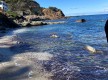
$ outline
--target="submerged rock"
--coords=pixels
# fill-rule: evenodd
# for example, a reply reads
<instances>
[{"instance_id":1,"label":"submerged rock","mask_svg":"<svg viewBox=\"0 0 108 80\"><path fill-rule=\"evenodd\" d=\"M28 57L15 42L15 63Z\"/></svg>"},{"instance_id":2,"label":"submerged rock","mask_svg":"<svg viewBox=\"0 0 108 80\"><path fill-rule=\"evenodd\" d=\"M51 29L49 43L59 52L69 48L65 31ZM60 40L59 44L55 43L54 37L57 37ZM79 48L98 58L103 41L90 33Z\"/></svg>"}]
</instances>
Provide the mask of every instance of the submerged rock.
<instances>
[{"instance_id":1,"label":"submerged rock","mask_svg":"<svg viewBox=\"0 0 108 80\"><path fill-rule=\"evenodd\" d=\"M92 53L96 53L96 49L91 46L87 45L86 44L85 49Z\"/></svg>"},{"instance_id":2,"label":"submerged rock","mask_svg":"<svg viewBox=\"0 0 108 80\"><path fill-rule=\"evenodd\" d=\"M54 34L49 37L53 38L58 38L59 36L55 34Z\"/></svg>"}]
</instances>

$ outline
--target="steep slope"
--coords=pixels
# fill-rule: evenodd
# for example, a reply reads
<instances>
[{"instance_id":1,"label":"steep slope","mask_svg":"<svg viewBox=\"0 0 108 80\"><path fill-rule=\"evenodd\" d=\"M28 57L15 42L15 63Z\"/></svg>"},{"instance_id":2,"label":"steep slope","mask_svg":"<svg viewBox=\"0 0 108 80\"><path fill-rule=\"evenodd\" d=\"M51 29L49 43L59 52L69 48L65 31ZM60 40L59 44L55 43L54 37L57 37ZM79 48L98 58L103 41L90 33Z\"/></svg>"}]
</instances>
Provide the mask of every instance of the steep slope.
<instances>
[{"instance_id":1,"label":"steep slope","mask_svg":"<svg viewBox=\"0 0 108 80\"><path fill-rule=\"evenodd\" d=\"M5 0L5 1L8 5L10 9L10 11L13 11L19 13L23 12L24 15L28 15L32 14L41 15L41 9L40 5L36 2L32 0Z\"/></svg>"},{"instance_id":2,"label":"steep slope","mask_svg":"<svg viewBox=\"0 0 108 80\"><path fill-rule=\"evenodd\" d=\"M59 19L64 17L65 16L61 10L55 7L48 7L50 8L46 8L42 10L43 13L46 18L51 19Z\"/></svg>"},{"instance_id":3,"label":"steep slope","mask_svg":"<svg viewBox=\"0 0 108 80\"><path fill-rule=\"evenodd\" d=\"M20 15L34 15L41 16L45 16L45 18L50 19L59 19L64 17L65 16L61 10L55 7L43 8L35 1L33 0L5 0L5 1L8 5L10 9L11 12L15 12Z\"/></svg>"}]
</instances>

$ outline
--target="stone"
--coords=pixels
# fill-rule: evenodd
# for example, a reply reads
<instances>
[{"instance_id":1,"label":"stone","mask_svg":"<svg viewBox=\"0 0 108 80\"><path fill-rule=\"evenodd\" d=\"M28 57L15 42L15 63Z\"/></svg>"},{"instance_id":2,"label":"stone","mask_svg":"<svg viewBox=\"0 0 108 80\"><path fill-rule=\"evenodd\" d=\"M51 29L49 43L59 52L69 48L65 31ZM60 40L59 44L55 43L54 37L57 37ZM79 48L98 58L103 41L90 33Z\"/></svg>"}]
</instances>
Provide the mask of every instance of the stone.
<instances>
[{"instance_id":1,"label":"stone","mask_svg":"<svg viewBox=\"0 0 108 80\"><path fill-rule=\"evenodd\" d=\"M85 49L92 53L96 53L96 49L91 46L87 45L86 44Z\"/></svg>"},{"instance_id":2,"label":"stone","mask_svg":"<svg viewBox=\"0 0 108 80\"><path fill-rule=\"evenodd\" d=\"M30 23L33 27L34 26L46 25L48 23L44 23L41 21L33 21Z\"/></svg>"},{"instance_id":3,"label":"stone","mask_svg":"<svg viewBox=\"0 0 108 80\"><path fill-rule=\"evenodd\" d=\"M24 22L20 24L24 27L29 26L30 26L30 22Z\"/></svg>"},{"instance_id":4,"label":"stone","mask_svg":"<svg viewBox=\"0 0 108 80\"><path fill-rule=\"evenodd\" d=\"M58 38L59 36L55 34L53 34L49 37L54 38Z\"/></svg>"},{"instance_id":5,"label":"stone","mask_svg":"<svg viewBox=\"0 0 108 80\"><path fill-rule=\"evenodd\" d=\"M77 22L81 22L82 23L87 21L85 19L81 19L76 21Z\"/></svg>"}]
</instances>

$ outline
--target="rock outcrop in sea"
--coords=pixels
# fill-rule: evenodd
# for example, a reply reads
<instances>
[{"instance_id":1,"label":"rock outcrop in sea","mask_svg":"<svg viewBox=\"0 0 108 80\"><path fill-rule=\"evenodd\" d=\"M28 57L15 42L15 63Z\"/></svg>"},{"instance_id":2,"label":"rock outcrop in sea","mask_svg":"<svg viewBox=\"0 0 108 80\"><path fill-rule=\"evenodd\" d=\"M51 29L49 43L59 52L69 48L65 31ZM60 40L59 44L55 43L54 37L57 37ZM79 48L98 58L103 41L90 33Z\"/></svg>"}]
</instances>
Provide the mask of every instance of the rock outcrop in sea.
<instances>
[{"instance_id":1,"label":"rock outcrop in sea","mask_svg":"<svg viewBox=\"0 0 108 80\"><path fill-rule=\"evenodd\" d=\"M77 22L81 22L82 23L87 21L85 19L81 19L76 21Z\"/></svg>"}]
</instances>

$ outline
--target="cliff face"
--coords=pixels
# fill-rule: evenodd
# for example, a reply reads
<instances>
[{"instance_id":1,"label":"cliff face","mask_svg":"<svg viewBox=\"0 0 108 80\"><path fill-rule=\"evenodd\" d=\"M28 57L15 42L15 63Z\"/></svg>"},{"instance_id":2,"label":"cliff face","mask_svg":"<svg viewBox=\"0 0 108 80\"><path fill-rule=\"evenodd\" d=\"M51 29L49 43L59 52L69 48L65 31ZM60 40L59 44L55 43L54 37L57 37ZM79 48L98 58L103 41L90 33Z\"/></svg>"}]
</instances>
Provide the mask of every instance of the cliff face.
<instances>
[{"instance_id":1,"label":"cliff face","mask_svg":"<svg viewBox=\"0 0 108 80\"><path fill-rule=\"evenodd\" d=\"M5 1L8 5L10 9L10 11L15 12L18 14L27 15L32 15L45 16L45 18L50 19L59 19L64 17L65 16L61 10L55 7L43 8L35 1L33 0L5 0Z\"/></svg>"},{"instance_id":2,"label":"cliff face","mask_svg":"<svg viewBox=\"0 0 108 80\"><path fill-rule=\"evenodd\" d=\"M59 19L64 17L65 16L61 10L54 7L48 7L50 8L46 8L42 10L43 13L46 18L51 19Z\"/></svg>"}]
</instances>

